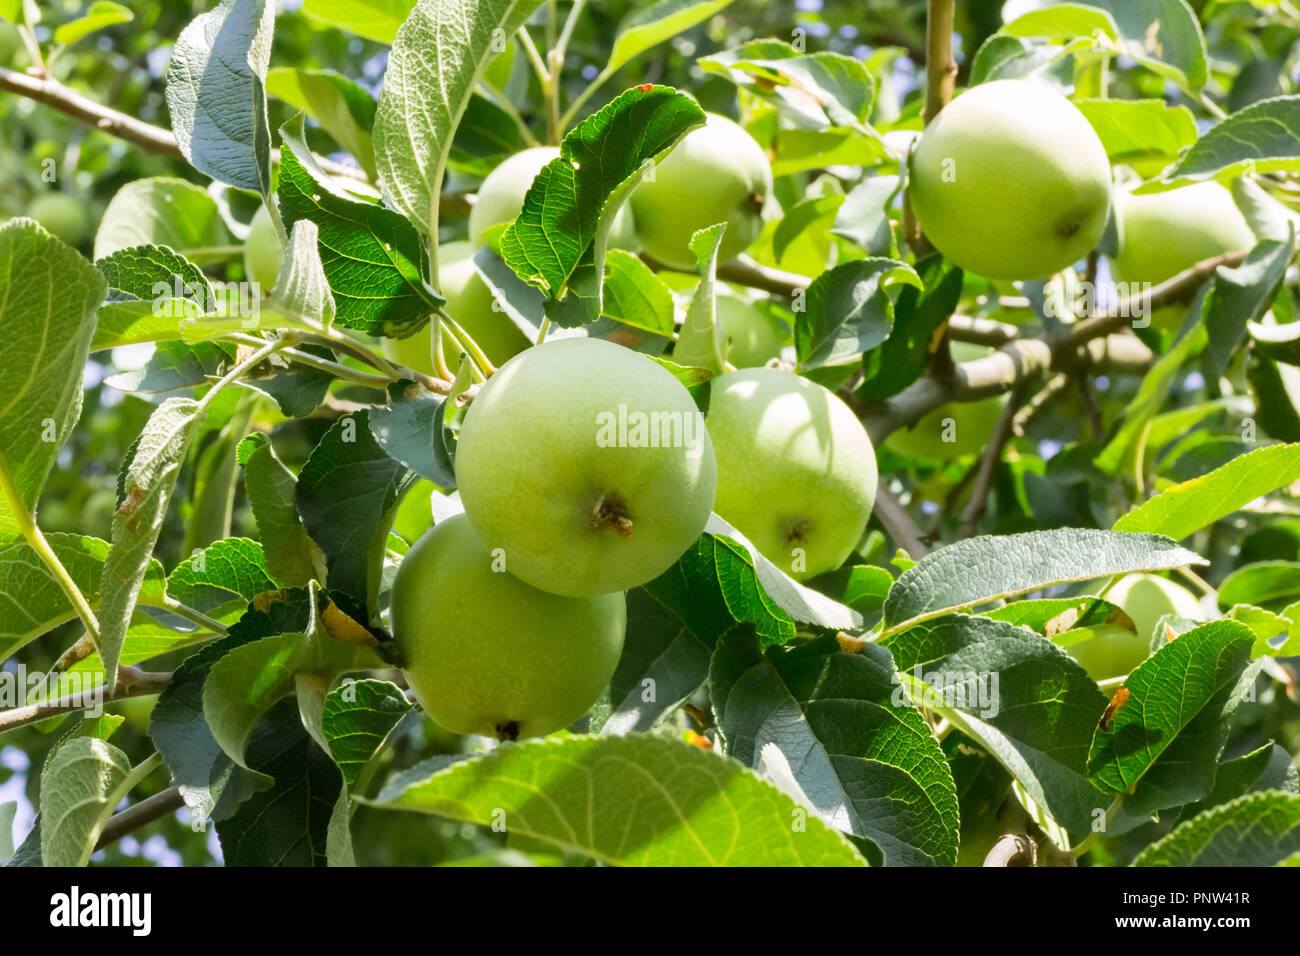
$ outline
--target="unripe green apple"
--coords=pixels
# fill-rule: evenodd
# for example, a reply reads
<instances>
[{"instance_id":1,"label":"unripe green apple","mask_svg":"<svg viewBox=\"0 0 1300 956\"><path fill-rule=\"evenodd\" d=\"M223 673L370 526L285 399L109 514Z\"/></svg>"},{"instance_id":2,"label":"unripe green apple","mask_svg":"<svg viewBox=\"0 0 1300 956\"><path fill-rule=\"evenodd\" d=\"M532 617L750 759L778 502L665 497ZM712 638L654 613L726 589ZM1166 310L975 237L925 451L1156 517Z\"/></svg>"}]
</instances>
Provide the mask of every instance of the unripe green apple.
<instances>
[{"instance_id":1,"label":"unripe green apple","mask_svg":"<svg viewBox=\"0 0 1300 956\"><path fill-rule=\"evenodd\" d=\"M469 217L469 241L474 248L483 247L483 232L493 225L514 220L521 210L529 188L543 167L561 154L557 147L535 147L515 154L504 161L485 178L479 189ZM626 202L615 217L610 229L608 244L611 248L631 249L636 246L631 212Z\"/></svg>"},{"instance_id":2,"label":"unripe green apple","mask_svg":"<svg viewBox=\"0 0 1300 956\"><path fill-rule=\"evenodd\" d=\"M1135 632L1115 625L1104 625L1096 628L1094 637L1067 647L1067 651L1097 682L1126 675L1147 659L1157 625L1161 617L1170 614L1196 621L1204 621L1205 615L1196 596L1184 588L1164 578L1152 574L1137 573L1124 576L1104 595L1107 600L1123 609L1135 624Z\"/></svg>"},{"instance_id":3,"label":"unripe green apple","mask_svg":"<svg viewBox=\"0 0 1300 956\"><path fill-rule=\"evenodd\" d=\"M491 290L474 267L472 257L475 250L467 241L445 243L439 250L439 290L446 299L445 311L467 331L494 365L499 365L529 346L528 338L511 320L506 312L494 310L494 300ZM389 358L410 368L428 374L433 374L430 345L431 325L426 325L421 330L403 339L384 339L383 350ZM449 345L444 351L447 355L452 351Z\"/></svg>"},{"instance_id":4,"label":"unripe green apple","mask_svg":"<svg viewBox=\"0 0 1300 956\"><path fill-rule=\"evenodd\" d=\"M892 451L909 458L926 461L938 460L947 461L977 453L985 447L996 426L1008 399L1005 394L967 403L947 403L926 414L910 429L899 429L887 437L884 443ZM979 359L991 353L989 348L962 342L950 342L950 350L954 361L958 363Z\"/></svg>"},{"instance_id":5,"label":"unripe green apple","mask_svg":"<svg viewBox=\"0 0 1300 956\"><path fill-rule=\"evenodd\" d=\"M772 190L773 180L770 164L761 146L741 127L725 117L708 113L705 125L689 132L655 167L653 180L643 181L635 190L630 201L635 217L636 234L646 252L661 263L694 272L696 260L688 245L694 232L724 221L728 223L719 248L719 261L727 261L744 251L759 235L763 225L762 212Z\"/></svg>"},{"instance_id":6,"label":"unripe green apple","mask_svg":"<svg viewBox=\"0 0 1300 956\"><path fill-rule=\"evenodd\" d=\"M29 205L27 214L49 232L66 243L76 246L85 241L89 234L89 217L84 203L73 196L58 192L45 192L36 196Z\"/></svg>"},{"instance_id":7,"label":"unripe green apple","mask_svg":"<svg viewBox=\"0 0 1300 956\"><path fill-rule=\"evenodd\" d=\"M769 360L779 357L782 349L792 338L791 330L761 312L752 300L723 285L718 285L715 296L716 318L723 334L730 342L726 360L738 368L764 366Z\"/></svg>"},{"instance_id":8,"label":"unripe green apple","mask_svg":"<svg viewBox=\"0 0 1300 956\"><path fill-rule=\"evenodd\" d=\"M454 733L492 735L502 739L541 736L566 726L585 713L611 679L621 654L626 628L626 603L622 592L581 598L557 596L534 588L501 569L462 514L439 523L413 546L400 564L393 586L391 619L394 637L403 656L407 680L424 710L442 727Z\"/></svg>"},{"instance_id":9,"label":"unripe green apple","mask_svg":"<svg viewBox=\"0 0 1300 956\"><path fill-rule=\"evenodd\" d=\"M243 257L248 280L259 284L263 295L268 295L274 287L283 260L283 251L267 208L263 206L258 209L250 223L250 230L244 244Z\"/></svg>"},{"instance_id":10,"label":"unripe green apple","mask_svg":"<svg viewBox=\"0 0 1300 956\"><path fill-rule=\"evenodd\" d=\"M874 502L878 479L876 460L869 437L853 412L829 389L789 372L773 368L755 368L726 373L712 382L707 422L718 462L717 513L744 534L764 556L799 581L839 567L847 559L862 536Z\"/></svg>"},{"instance_id":11,"label":"unripe green apple","mask_svg":"<svg viewBox=\"0 0 1300 956\"><path fill-rule=\"evenodd\" d=\"M1120 227L1120 251L1111 263L1114 281L1138 285L1129 292L1140 292L1143 283L1156 285L1202 260L1233 251L1250 249L1255 243L1255 236L1226 188L1215 182L1204 182L1164 192L1139 195L1121 193L1116 196L1116 212ZM1173 306L1155 310L1150 321L1154 327L1167 330L1178 328L1187 312L1186 306Z\"/></svg>"},{"instance_id":12,"label":"unripe green apple","mask_svg":"<svg viewBox=\"0 0 1300 956\"><path fill-rule=\"evenodd\" d=\"M665 572L700 535L713 507L716 478L714 452L702 418L686 389L661 364L625 348L599 339L571 338L549 341L512 358L489 379L471 403L461 429L455 463L458 486L467 515L489 549L502 549L510 571L533 586L562 595L591 595L635 587Z\"/></svg>"},{"instance_id":13,"label":"unripe green apple","mask_svg":"<svg viewBox=\"0 0 1300 956\"><path fill-rule=\"evenodd\" d=\"M999 80L972 87L943 109L924 131L911 158L909 191L912 207L927 237L946 257L968 271L993 279L1033 279L1047 276L1083 258L1099 240L1106 224L1111 180L1108 158L1099 138L1081 112L1061 95L1040 83L1024 80Z\"/></svg>"}]
</instances>

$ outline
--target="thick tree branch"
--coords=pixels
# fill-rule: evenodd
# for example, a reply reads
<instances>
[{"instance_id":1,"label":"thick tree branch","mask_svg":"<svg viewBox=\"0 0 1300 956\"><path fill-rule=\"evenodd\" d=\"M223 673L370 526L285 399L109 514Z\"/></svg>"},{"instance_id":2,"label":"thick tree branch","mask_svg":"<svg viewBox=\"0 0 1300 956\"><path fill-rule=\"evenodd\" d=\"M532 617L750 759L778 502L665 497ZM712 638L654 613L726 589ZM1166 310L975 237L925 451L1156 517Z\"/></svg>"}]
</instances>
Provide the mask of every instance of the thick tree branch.
<instances>
[{"instance_id":1,"label":"thick tree branch","mask_svg":"<svg viewBox=\"0 0 1300 956\"><path fill-rule=\"evenodd\" d=\"M142 827L174 812L185 805L180 789L175 785L138 802L115 814L107 821L95 846L95 850L101 849Z\"/></svg>"},{"instance_id":2,"label":"thick tree branch","mask_svg":"<svg viewBox=\"0 0 1300 956\"><path fill-rule=\"evenodd\" d=\"M0 733L43 720L54 715L83 710L97 704L105 704L129 698L159 694L169 685L173 674L169 672L146 672L130 666L121 666L118 670L118 681L113 693L104 697L97 697L97 691L85 691L71 696L10 709L0 713Z\"/></svg>"},{"instance_id":3,"label":"thick tree branch","mask_svg":"<svg viewBox=\"0 0 1300 956\"><path fill-rule=\"evenodd\" d=\"M983 867L1031 867L1035 865L1035 847L1031 840L1024 834L1008 833L1001 836L986 856Z\"/></svg>"},{"instance_id":4,"label":"thick tree branch","mask_svg":"<svg viewBox=\"0 0 1300 956\"><path fill-rule=\"evenodd\" d=\"M952 56L955 0L929 0L927 12L926 47L926 97L923 117L927 125L951 100L958 71L958 67Z\"/></svg>"}]
</instances>

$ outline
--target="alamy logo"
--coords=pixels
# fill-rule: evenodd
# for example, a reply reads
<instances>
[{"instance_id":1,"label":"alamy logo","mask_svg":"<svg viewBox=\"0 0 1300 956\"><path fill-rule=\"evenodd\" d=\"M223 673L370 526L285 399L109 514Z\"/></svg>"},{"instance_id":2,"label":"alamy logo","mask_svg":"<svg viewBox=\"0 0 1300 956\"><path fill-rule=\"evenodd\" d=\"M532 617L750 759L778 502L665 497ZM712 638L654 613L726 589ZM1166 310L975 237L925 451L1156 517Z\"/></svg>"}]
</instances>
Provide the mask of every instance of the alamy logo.
<instances>
[{"instance_id":1,"label":"alamy logo","mask_svg":"<svg viewBox=\"0 0 1300 956\"><path fill-rule=\"evenodd\" d=\"M100 928L130 928L134 936L148 936L151 931L151 917L152 901L150 893L82 893L77 885L73 885L68 893L57 893L51 897L50 925L57 928L93 927Z\"/></svg>"},{"instance_id":2,"label":"alamy logo","mask_svg":"<svg viewBox=\"0 0 1300 956\"><path fill-rule=\"evenodd\" d=\"M999 698L999 676L998 672L945 672L923 673L920 664L912 669L912 702L918 706L933 709L943 708L961 710L987 720L995 718L1000 711ZM900 683L893 688L892 701L895 707L907 706L904 684Z\"/></svg>"},{"instance_id":3,"label":"alamy logo","mask_svg":"<svg viewBox=\"0 0 1300 956\"><path fill-rule=\"evenodd\" d=\"M626 404L619 404L616 411L601 411L596 416L597 435L596 442L599 447L654 448L686 448L689 457L699 456L702 449L701 438L705 429L703 417L699 412L629 410Z\"/></svg>"}]
</instances>

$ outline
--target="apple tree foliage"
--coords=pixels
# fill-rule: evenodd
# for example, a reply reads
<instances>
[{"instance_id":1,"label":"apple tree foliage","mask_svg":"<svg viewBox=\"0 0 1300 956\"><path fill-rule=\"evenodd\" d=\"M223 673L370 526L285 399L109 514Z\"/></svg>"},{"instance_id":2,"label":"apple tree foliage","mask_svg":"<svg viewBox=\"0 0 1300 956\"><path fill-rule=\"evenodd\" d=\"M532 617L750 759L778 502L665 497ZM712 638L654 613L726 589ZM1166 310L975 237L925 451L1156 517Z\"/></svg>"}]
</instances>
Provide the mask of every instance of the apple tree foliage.
<instances>
[{"instance_id":1,"label":"apple tree foliage","mask_svg":"<svg viewBox=\"0 0 1300 956\"><path fill-rule=\"evenodd\" d=\"M124 862L127 851L103 838L122 802L149 799L183 816L156 823L184 862L205 861L215 836L226 864L322 865L467 860L575 865L980 865L1006 834L1029 836L1038 864L1269 865L1300 860L1296 659L1300 659L1300 313L1295 278L1300 99L1293 80L1300 25L1289 6L1114 0L1064 4L956 3L956 87L1026 77L1070 96L1102 142L1117 180L1149 193L1211 179L1227 186L1258 240L1253 248L1182 274L1157 293L1181 316L1173 329L1145 325L1104 294L1114 229L1079 268L1018 284L961 272L920 236L905 200L908 142L946 98L944 64L925 64L925 4L881 11L829 0L809 13L742 0L540 3L536 0L222 1L197 16L182 2L0 5L0 529L0 654L9 674L41 674L2 700L0 740L27 756L0 764L0 781L23 770L36 820L10 840L15 806L0 804L0 858L21 866ZM508 319L531 336L601 334L657 357L706 409L709 379L723 368L712 298L721 282L757 291L762 313L790 327L786 366L841 394L876 443L882 490L867 534L843 569L796 584L718 516L667 573L629 592L626 648L607 690L571 732L502 745L444 733L410 703L388 627L390 585L405 552L430 523L454 513L458 424L490 366L442 308L436 245L463 237L474 187L508 155L540 143L558 146L514 221L489 232L474 265ZM607 242L615 214L707 109L736 117L765 150L776 182L761 235L740 260L718 261L719 230L696 233L699 275L685 278ZM1198 595L1200 620L1165 614L1136 670L1099 685L1068 653L1100 628L1133 628L1105 587L1130 572L1166 575ZM964 410L997 395L1010 396L961 454L910 454L887 440L942 407L948 429L974 427ZM274 290L248 291L241 240L265 203L284 249ZM435 324L446 336L438 375L395 365L378 346ZM954 364L950 343L984 345L987 355ZM90 687L113 698L101 714L76 695Z\"/></svg>"}]
</instances>

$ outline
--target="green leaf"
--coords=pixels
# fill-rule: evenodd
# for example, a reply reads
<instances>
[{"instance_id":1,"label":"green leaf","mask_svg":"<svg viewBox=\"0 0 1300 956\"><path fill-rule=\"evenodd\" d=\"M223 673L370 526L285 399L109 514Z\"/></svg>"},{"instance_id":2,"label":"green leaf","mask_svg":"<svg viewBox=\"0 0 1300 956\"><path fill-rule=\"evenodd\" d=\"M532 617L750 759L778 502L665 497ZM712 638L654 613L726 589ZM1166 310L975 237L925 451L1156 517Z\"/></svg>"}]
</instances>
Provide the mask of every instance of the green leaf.
<instances>
[{"instance_id":1,"label":"green leaf","mask_svg":"<svg viewBox=\"0 0 1300 956\"><path fill-rule=\"evenodd\" d=\"M273 294L282 313L286 312L308 322L328 328L333 324L336 314L336 304L323 268L319 248L319 229L315 222L301 218L292 224L290 241L278 276Z\"/></svg>"},{"instance_id":2,"label":"green leaf","mask_svg":"<svg viewBox=\"0 0 1300 956\"><path fill-rule=\"evenodd\" d=\"M889 338L894 322L894 304L888 292L896 285L903 284L921 288L922 280L908 264L893 259L869 258L843 264L821 274L808 287L803 311L796 314L794 336L799 368L805 370L843 364L876 347Z\"/></svg>"},{"instance_id":3,"label":"green leaf","mask_svg":"<svg viewBox=\"0 0 1300 956\"><path fill-rule=\"evenodd\" d=\"M1219 607L1226 608L1240 604L1255 605L1271 611L1278 611L1300 599L1300 562L1271 561L1252 564L1238 569L1230 574L1221 582L1218 593Z\"/></svg>"},{"instance_id":4,"label":"green leaf","mask_svg":"<svg viewBox=\"0 0 1300 956\"><path fill-rule=\"evenodd\" d=\"M416 477L404 466L389 456L371 435L367 410L341 417L327 431L299 473L295 501L305 529L325 554L330 590L340 590L365 604L371 614L375 614L387 534L395 507Z\"/></svg>"},{"instance_id":5,"label":"green leaf","mask_svg":"<svg viewBox=\"0 0 1300 956\"><path fill-rule=\"evenodd\" d=\"M1088 747L1107 700L1086 672L1056 644L1026 628L987 618L953 614L926 622L880 641L893 654L896 666L917 704L941 714L967 736L979 742L1009 771L1029 800L1076 840L1090 833L1095 819L1113 800L1097 789L1085 777Z\"/></svg>"},{"instance_id":6,"label":"green leaf","mask_svg":"<svg viewBox=\"0 0 1300 956\"><path fill-rule=\"evenodd\" d=\"M1020 38L998 33L991 36L978 48L970 69L969 86L1001 79L1032 79L1062 88L1063 93L1072 82L1074 56L1092 52L1094 41L1090 38L1079 38L1061 45L1042 38Z\"/></svg>"},{"instance_id":7,"label":"green leaf","mask_svg":"<svg viewBox=\"0 0 1300 956\"><path fill-rule=\"evenodd\" d=\"M596 277L603 276L607 231L620 208L655 159L659 159L688 132L704 123L705 114L693 98L669 87L630 88L567 134L561 144L561 155L541 169L527 192L521 212L501 236L499 246L503 259L519 277L545 291L550 299L557 300L576 282L578 269L589 261ZM595 310L599 314L600 282L594 282Z\"/></svg>"},{"instance_id":8,"label":"green leaf","mask_svg":"<svg viewBox=\"0 0 1300 956\"><path fill-rule=\"evenodd\" d=\"M1300 321L1292 322L1281 325L1263 325L1252 321L1247 323L1247 330L1253 342L1254 351L1276 362L1281 362L1295 366L1300 364Z\"/></svg>"},{"instance_id":9,"label":"green leaf","mask_svg":"<svg viewBox=\"0 0 1300 956\"><path fill-rule=\"evenodd\" d=\"M1247 367L1247 375L1254 399L1255 415L1260 425L1271 436L1283 441L1300 442L1300 368L1275 362L1257 354L1252 354Z\"/></svg>"},{"instance_id":10,"label":"green leaf","mask_svg":"<svg viewBox=\"0 0 1300 956\"><path fill-rule=\"evenodd\" d=\"M387 455L445 491L454 490L456 482L450 453L442 436L447 397L430 392L419 385L403 382L390 385L388 406L372 406L368 415L370 430L375 440Z\"/></svg>"},{"instance_id":11,"label":"green leaf","mask_svg":"<svg viewBox=\"0 0 1300 956\"><path fill-rule=\"evenodd\" d=\"M202 415L201 406L191 399L170 398L156 409L140 434L134 455L126 465L123 486L126 497L114 513L110 548L104 564L104 578L115 583L103 596L99 621L101 630L99 648L105 671L111 681L115 681L123 642L137 602L138 594L160 532L177 476Z\"/></svg>"},{"instance_id":12,"label":"green leaf","mask_svg":"<svg viewBox=\"0 0 1300 956\"><path fill-rule=\"evenodd\" d=\"M1254 103L1232 114L1199 138L1176 165L1162 176L1167 183L1178 179L1208 179L1227 172L1290 170L1300 168L1300 96L1281 96Z\"/></svg>"},{"instance_id":13,"label":"green leaf","mask_svg":"<svg viewBox=\"0 0 1300 956\"><path fill-rule=\"evenodd\" d=\"M155 177L128 182L113 196L99 224L94 243L94 258L98 261L109 257L119 250L142 246L166 247L179 256L199 264L218 258L233 241L214 199L203 189L185 180L165 177Z\"/></svg>"},{"instance_id":14,"label":"green leaf","mask_svg":"<svg viewBox=\"0 0 1300 956\"><path fill-rule=\"evenodd\" d=\"M0 457L7 461L22 508L31 513L59 450L65 445L80 415L83 372L94 327L94 314L105 294L105 283L98 271L71 248L50 235L31 220L14 219L0 227L0 342L5 343L0 353ZM0 544L18 537L18 523L12 504L0 492Z\"/></svg>"},{"instance_id":15,"label":"green leaf","mask_svg":"<svg viewBox=\"0 0 1300 956\"><path fill-rule=\"evenodd\" d=\"M504 40L512 36L538 6L540 0L420 0L397 32L388 61L373 132L378 170L392 205L435 241L438 237L439 205L443 180L456 129L489 62L504 49Z\"/></svg>"},{"instance_id":16,"label":"green leaf","mask_svg":"<svg viewBox=\"0 0 1300 956\"><path fill-rule=\"evenodd\" d=\"M388 787L373 804L389 808L413 810L483 824L503 821L508 832L553 843L615 865L706 866L782 865L861 866L863 861L844 838L815 818L800 822L800 810L790 798L736 762L674 739L636 735L556 738L504 746L485 756L464 760L416 782Z\"/></svg>"},{"instance_id":17,"label":"green leaf","mask_svg":"<svg viewBox=\"0 0 1300 956\"><path fill-rule=\"evenodd\" d=\"M894 251L893 233L888 208L898 191L901 179L897 176L879 175L865 179L851 190L838 206L831 233L849 240L874 256L890 256Z\"/></svg>"},{"instance_id":18,"label":"green leaf","mask_svg":"<svg viewBox=\"0 0 1300 956\"><path fill-rule=\"evenodd\" d=\"M326 695L322 715L322 728L329 745L330 752L342 773L346 787L353 791L363 790L369 774L365 772L372 757L378 752L392 730L412 707L398 686L384 680L345 680Z\"/></svg>"},{"instance_id":19,"label":"green leaf","mask_svg":"<svg viewBox=\"0 0 1300 956\"><path fill-rule=\"evenodd\" d=\"M295 506L296 477L279 459L269 439L259 433L242 440L237 450L237 459L245 474L244 487L265 553L266 569L272 577L291 587L302 586L318 575L318 565L323 569L323 556L304 528Z\"/></svg>"},{"instance_id":20,"label":"green leaf","mask_svg":"<svg viewBox=\"0 0 1300 956\"><path fill-rule=\"evenodd\" d=\"M376 112L376 102L363 87L340 73L330 70L277 67L269 70L266 79L266 88L268 93L307 113L345 150L354 156L372 179L376 176L371 134Z\"/></svg>"},{"instance_id":21,"label":"green leaf","mask_svg":"<svg viewBox=\"0 0 1300 956\"><path fill-rule=\"evenodd\" d=\"M68 45L76 42L84 37L107 27L134 20L134 14L128 8L108 0L95 0L85 15L58 27L54 32L54 42L61 44Z\"/></svg>"},{"instance_id":22,"label":"green leaf","mask_svg":"<svg viewBox=\"0 0 1300 956\"><path fill-rule=\"evenodd\" d=\"M781 41L768 39L754 41L737 48L702 58L697 62L705 71L721 75L767 99L772 99L806 120L800 125L822 128L845 127L864 133L875 100L876 83L866 64L860 59L830 51L802 52Z\"/></svg>"},{"instance_id":23,"label":"green leaf","mask_svg":"<svg viewBox=\"0 0 1300 956\"><path fill-rule=\"evenodd\" d=\"M652 47L681 33L710 18L730 4L731 0L656 0L647 6L636 8L619 24L615 41L609 60L602 72L605 76L611 75L629 61Z\"/></svg>"},{"instance_id":24,"label":"green leaf","mask_svg":"<svg viewBox=\"0 0 1300 956\"><path fill-rule=\"evenodd\" d=\"M283 143L278 199L287 228L302 220L312 220L319 228L320 261L337 306L337 324L375 336L404 337L422 326L431 312L444 301L426 286L421 270L423 255L419 234L403 216L380 205L349 195L320 169L302 137L301 119L281 127Z\"/></svg>"},{"instance_id":25,"label":"green leaf","mask_svg":"<svg viewBox=\"0 0 1300 956\"><path fill-rule=\"evenodd\" d=\"M1294 794L1300 793L1300 777L1289 753L1277 744L1270 741L1250 753L1219 763L1215 773L1213 789L1205 798L1183 807L1176 822L1186 822L1204 811L1236 799L1248 793L1270 790L1284 791Z\"/></svg>"},{"instance_id":26,"label":"green leaf","mask_svg":"<svg viewBox=\"0 0 1300 956\"><path fill-rule=\"evenodd\" d=\"M711 650L677 615L656 600L642 587L627 592L627 630L622 655L608 687L591 710L591 732L619 735L650 730L665 716L694 694L707 681Z\"/></svg>"},{"instance_id":27,"label":"green leaf","mask_svg":"<svg viewBox=\"0 0 1300 956\"><path fill-rule=\"evenodd\" d=\"M168 248L150 245L122 248L95 263L108 285L108 299L99 309L94 338L91 345L92 351L145 342L179 339L182 320L216 308L214 293L207 279L197 267Z\"/></svg>"},{"instance_id":28,"label":"green leaf","mask_svg":"<svg viewBox=\"0 0 1300 956\"><path fill-rule=\"evenodd\" d=\"M855 653L845 653L834 635L794 647L761 651L752 628L735 628L717 643L710 672L710 686L716 718L729 755L777 780L788 774L827 825L872 842L883 852L886 865L953 865L959 840L957 799L954 784L937 741L896 677L892 656L882 647L866 643Z\"/></svg>"},{"instance_id":29,"label":"green leaf","mask_svg":"<svg viewBox=\"0 0 1300 956\"><path fill-rule=\"evenodd\" d=\"M693 235L688 246L696 257L701 277L692 294L673 352L674 361L686 367L702 368L717 376L724 371L724 335L718 319L716 305L716 272L718 251L726 226L724 222L700 230Z\"/></svg>"},{"instance_id":30,"label":"green leaf","mask_svg":"<svg viewBox=\"0 0 1300 956\"><path fill-rule=\"evenodd\" d=\"M1158 570L1206 563L1202 558L1162 536L1086 529L1061 529L1010 535L971 538L930 553L901 575L885 602L884 623L888 630L896 631L920 621L958 609L1057 584L1137 571Z\"/></svg>"},{"instance_id":31,"label":"green leaf","mask_svg":"<svg viewBox=\"0 0 1300 956\"><path fill-rule=\"evenodd\" d=\"M273 0L223 0L219 6L195 18L181 33L173 48L167 72L166 94L172 127L182 154L197 170L221 182L265 196L271 195L271 149L264 82L270 58L276 6Z\"/></svg>"},{"instance_id":32,"label":"green leaf","mask_svg":"<svg viewBox=\"0 0 1300 956\"><path fill-rule=\"evenodd\" d=\"M262 543L246 538L229 538L218 541L185 559L167 577L167 591L173 598L189 606L223 619L236 610L241 613L247 604L261 594L278 589L280 585L267 571Z\"/></svg>"},{"instance_id":33,"label":"green leaf","mask_svg":"<svg viewBox=\"0 0 1300 956\"><path fill-rule=\"evenodd\" d=\"M917 263L916 270L923 285L905 284L895 305L893 325L885 342L863 355L863 379L857 390L862 397L882 400L897 394L921 376L940 340L936 334L956 309L963 283L963 272L937 253Z\"/></svg>"},{"instance_id":34,"label":"green leaf","mask_svg":"<svg viewBox=\"0 0 1300 956\"><path fill-rule=\"evenodd\" d=\"M825 195L806 198L790 207L778 223L772 235L772 251L778 262L782 259L790 245L802 235L808 232L818 235L824 233L835 220L837 213L847 198L841 193L829 193Z\"/></svg>"},{"instance_id":35,"label":"green leaf","mask_svg":"<svg viewBox=\"0 0 1300 956\"><path fill-rule=\"evenodd\" d=\"M303 0L303 11L309 18L341 29L359 36L385 44L391 44L397 36L399 29L416 4L414 0Z\"/></svg>"},{"instance_id":36,"label":"green leaf","mask_svg":"<svg viewBox=\"0 0 1300 956\"><path fill-rule=\"evenodd\" d=\"M1217 269L1203 306L1204 323L1209 337L1206 367L1206 374L1217 378L1225 372L1237 347L1245 337L1248 323L1259 320L1275 297L1296 250L1295 236L1291 234L1286 241L1263 240L1254 247L1239 268L1222 266Z\"/></svg>"},{"instance_id":37,"label":"green leaf","mask_svg":"<svg viewBox=\"0 0 1300 956\"><path fill-rule=\"evenodd\" d=\"M23 540L0 546L0 660L7 658L29 642L78 616L57 581L36 552ZM92 537L63 533L48 533L46 540L93 609L98 607L103 564L109 550L109 543ZM163 568L156 560L151 562L140 589L139 604L160 606L165 603Z\"/></svg>"},{"instance_id":38,"label":"green leaf","mask_svg":"<svg viewBox=\"0 0 1300 956\"><path fill-rule=\"evenodd\" d=\"M40 843L42 865L56 867L84 867L88 861L104 825L125 793L131 770L130 762L121 750L95 736L79 736L51 751L41 772L40 801L41 826Z\"/></svg>"},{"instance_id":39,"label":"green leaf","mask_svg":"<svg viewBox=\"0 0 1300 956\"><path fill-rule=\"evenodd\" d=\"M1199 753L1200 761L1180 760L1180 773L1185 779L1190 766L1203 765L1209 757L1210 778L1193 800L1204 795L1212 784L1212 769L1226 738L1227 726L1217 711L1222 708L1221 692L1236 686L1247 666L1254 637L1248 627L1234 621L1215 621L1186 632L1165 644L1128 676L1123 685L1129 693L1105 729L1098 727L1088 758L1089 776L1095 785L1118 794L1133 789L1167 748L1179 746L1179 736L1195 723L1203 709L1209 709L1210 727L1196 727L1202 737L1208 732L1217 738L1213 754Z\"/></svg>"},{"instance_id":40,"label":"green leaf","mask_svg":"<svg viewBox=\"0 0 1300 956\"><path fill-rule=\"evenodd\" d=\"M1169 106L1161 100L1079 99L1074 101L1098 135L1112 163L1133 163L1143 161L1171 161L1198 138L1194 115L1186 106Z\"/></svg>"},{"instance_id":41,"label":"green leaf","mask_svg":"<svg viewBox=\"0 0 1300 956\"><path fill-rule=\"evenodd\" d=\"M1205 39L1195 13L1184 0L1093 0L1092 5L1108 11L1120 30L1119 49L1159 75L1184 87L1196 90L1204 86L1209 78Z\"/></svg>"},{"instance_id":42,"label":"green leaf","mask_svg":"<svg viewBox=\"0 0 1300 956\"><path fill-rule=\"evenodd\" d=\"M304 729L295 702L287 699L272 709L254 731L248 747L248 763L260 773L275 780L272 786L251 796L233 815L215 823L226 866L324 866L326 861L326 835L334 803L343 786L338 768Z\"/></svg>"},{"instance_id":43,"label":"green leaf","mask_svg":"<svg viewBox=\"0 0 1300 956\"><path fill-rule=\"evenodd\" d=\"M203 714L203 689L212 666L233 649L268 636L307 630L312 608L307 590L295 589L261 599L230 627L228 635L203 647L177 667L170 682L157 701L150 718L149 734L161 753L185 802L200 820L229 815L238 802L269 783L265 775L236 766L217 743Z\"/></svg>"},{"instance_id":44,"label":"green leaf","mask_svg":"<svg viewBox=\"0 0 1300 956\"><path fill-rule=\"evenodd\" d=\"M1145 849L1134 862L1134 866L1271 866L1281 864L1300 851L1300 795L1275 791L1267 791L1244 796L1214 808L1177 827L1167 836Z\"/></svg>"},{"instance_id":45,"label":"green leaf","mask_svg":"<svg viewBox=\"0 0 1300 956\"><path fill-rule=\"evenodd\" d=\"M1167 489L1121 517L1113 526L1116 531L1161 534L1177 540L1181 540L1246 506L1258 498L1300 480L1300 444L1266 446L1236 458L1210 473Z\"/></svg>"},{"instance_id":46,"label":"green leaf","mask_svg":"<svg viewBox=\"0 0 1300 956\"><path fill-rule=\"evenodd\" d=\"M606 251L603 303L603 314L619 322L657 335L671 336L674 330L674 303L671 289L636 254L620 249L611 249Z\"/></svg>"},{"instance_id":47,"label":"green leaf","mask_svg":"<svg viewBox=\"0 0 1300 956\"><path fill-rule=\"evenodd\" d=\"M1000 28L1000 33L1017 37L1040 37L1061 41L1098 35L1114 40L1118 38L1119 29L1114 20L1106 11L1095 7L1072 3L1056 3L1051 6L1025 13Z\"/></svg>"},{"instance_id":48,"label":"green leaf","mask_svg":"<svg viewBox=\"0 0 1300 956\"><path fill-rule=\"evenodd\" d=\"M456 131L448 164L451 169L478 177L485 177L508 157L531 146L513 117L494 101L476 92L471 97Z\"/></svg>"}]
</instances>

